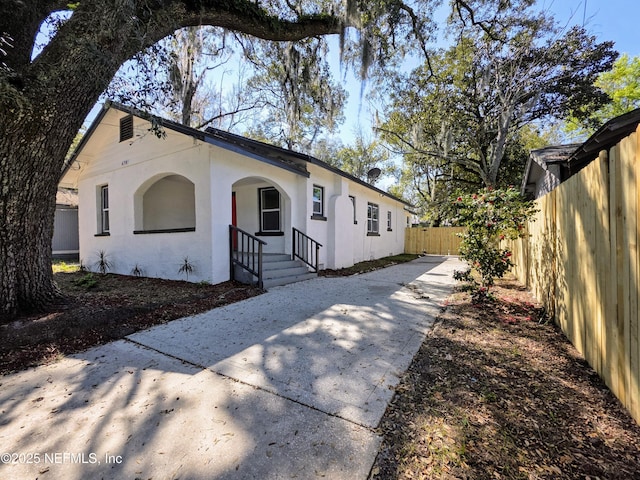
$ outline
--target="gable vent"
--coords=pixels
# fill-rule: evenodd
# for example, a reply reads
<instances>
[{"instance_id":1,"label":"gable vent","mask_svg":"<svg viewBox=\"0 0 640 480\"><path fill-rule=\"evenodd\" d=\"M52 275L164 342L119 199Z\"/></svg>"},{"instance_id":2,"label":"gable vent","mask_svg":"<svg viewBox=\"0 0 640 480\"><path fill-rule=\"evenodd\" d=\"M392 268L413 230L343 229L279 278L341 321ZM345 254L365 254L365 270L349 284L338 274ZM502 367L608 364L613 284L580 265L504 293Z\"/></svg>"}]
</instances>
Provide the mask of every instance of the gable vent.
<instances>
[{"instance_id":1,"label":"gable vent","mask_svg":"<svg viewBox=\"0 0 640 480\"><path fill-rule=\"evenodd\" d=\"M129 115L120 119L120 142L133 138L133 115Z\"/></svg>"}]
</instances>

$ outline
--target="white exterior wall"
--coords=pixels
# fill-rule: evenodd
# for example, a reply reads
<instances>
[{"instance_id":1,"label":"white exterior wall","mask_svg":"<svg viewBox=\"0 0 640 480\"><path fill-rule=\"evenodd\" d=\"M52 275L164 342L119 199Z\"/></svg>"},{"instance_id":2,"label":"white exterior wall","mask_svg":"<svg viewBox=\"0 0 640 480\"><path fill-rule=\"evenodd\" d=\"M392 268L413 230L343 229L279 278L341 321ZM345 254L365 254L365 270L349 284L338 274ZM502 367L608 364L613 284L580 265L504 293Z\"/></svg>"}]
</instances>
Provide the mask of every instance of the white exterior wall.
<instances>
[{"instance_id":1,"label":"white exterior wall","mask_svg":"<svg viewBox=\"0 0 640 480\"><path fill-rule=\"evenodd\" d=\"M81 173L78 181L79 201L80 258L86 267L94 271L99 251L104 251L112 264L111 272L129 275L136 264L146 276L174 279L186 279L185 274L178 272L186 256L196 271L189 275L189 281L207 281L215 283L229 279L214 275L212 270L210 194L208 147L190 137L167 130L167 138L159 139L147 131L148 123L134 116L135 139L119 142L119 118L126 114L116 110L110 110L84 151L90 151L94 158ZM194 183L196 226L195 232L133 234L134 230L142 230L141 198L136 202L135 195L141 196L143 191L164 175L181 175ZM109 236L98 236L100 213L99 189L101 185L109 185L110 232Z\"/></svg>"},{"instance_id":2,"label":"white exterior wall","mask_svg":"<svg viewBox=\"0 0 640 480\"><path fill-rule=\"evenodd\" d=\"M229 226L232 222L232 191L236 194L237 227L255 235L259 230L258 189L270 186L277 188L281 196L281 236L263 236L265 253L291 253L292 227L297 228L321 244L319 263L321 268L344 268L358 262L403 252L407 213L403 204L340 175L311 163L307 164L310 177L246 156L241 152L205 143L171 130L166 130L167 138L159 139L147 131L149 123L134 116L134 139L119 143L119 119L126 114L112 108L93 133L79 158L79 164L84 166L78 177L79 203L80 257L85 266L93 270L100 251L106 252L114 273L130 274L136 265L147 276L175 279L187 279L179 270L186 256L196 269L188 280L218 283L229 279ZM143 214L143 195L153 185L157 186L147 198L170 192L169 180L157 184L157 180L174 175L183 177L194 184L195 206L195 231L151 233L138 233L161 223L147 223ZM100 188L103 184L109 186L110 235L100 236ZM367 202L379 205L379 235L367 235ZM313 185L324 187L324 220L313 218ZM392 228L387 232L387 210L392 212ZM356 198L356 224L350 194ZM178 209L190 204L187 198L182 198ZM154 206L170 205L163 200ZM177 228L186 226L177 221Z\"/></svg>"},{"instance_id":3,"label":"white exterior wall","mask_svg":"<svg viewBox=\"0 0 640 480\"><path fill-rule=\"evenodd\" d=\"M354 241L353 245L354 253L353 263L404 253L404 236L407 223L407 218L410 214L404 209L404 204L384 195L354 183L350 194L356 198L356 225L351 222L354 233ZM367 210L369 201L379 206L379 236L367 235ZM387 228L387 211L391 211L392 224L390 232Z\"/></svg>"},{"instance_id":4,"label":"white exterior wall","mask_svg":"<svg viewBox=\"0 0 640 480\"><path fill-rule=\"evenodd\" d=\"M307 182L307 234L321 243L323 247L320 251L320 263L324 268L337 269L347 267L359 262L404 253L404 235L408 213L404 208L404 204L370 189L358 183L315 165L308 165L311 176ZM325 197L325 215L328 221L312 220L311 215L313 206L312 197L314 184L324 187ZM379 205L379 236L367 235L367 206L369 202ZM387 231L387 210L392 212L392 231ZM349 196L354 196L356 201L356 223L354 223L352 202Z\"/></svg>"},{"instance_id":5,"label":"white exterior wall","mask_svg":"<svg viewBox=\"0 0 640 480\"><path fill-rule=\"evenodd\" d=\"M305 225L301 223L306 211L305 202L298 200L308 178L304 176L220 147L210 146L211 182L211 208L213 212L212 237L213 250L220 260L214 263L213 268L216 275L229 277L229 226L232 222L232 213L231 200L232 192L236 192L237 226L254 236L259 230L258 189L273 186L281 193L281 229L284 235L280 236L264 236L258 237L267 243L263 251L267 253L291 253L292 237L292 226L304 230Z\"/></svg>"}]
</instances>

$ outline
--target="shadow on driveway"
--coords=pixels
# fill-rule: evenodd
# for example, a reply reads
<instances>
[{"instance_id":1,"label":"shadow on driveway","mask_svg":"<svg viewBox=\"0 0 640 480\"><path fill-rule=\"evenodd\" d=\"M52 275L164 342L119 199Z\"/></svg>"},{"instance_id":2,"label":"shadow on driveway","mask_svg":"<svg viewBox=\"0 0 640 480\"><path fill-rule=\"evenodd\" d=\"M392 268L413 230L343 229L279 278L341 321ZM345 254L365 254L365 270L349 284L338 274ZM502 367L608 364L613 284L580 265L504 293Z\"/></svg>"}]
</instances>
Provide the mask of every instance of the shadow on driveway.
<instances>
[{"instance_id":1,"label":"shadow on driveway","mask_svg":"<svg viewBox=\"0 0 640 480\"><path fill-rule=\"evenodd\" d=\"M269 290L266 294L131 335L128 339L98 347L54 364L0 378L0 444L11 457L2 456L1 478L209 478L366 478L381 441L371 429L377 426L402 372L407 368L450 291L452 271L461 265L455 258L424 257L416 261L353 277L321 278Z\"/></svg>"}]
</instances>

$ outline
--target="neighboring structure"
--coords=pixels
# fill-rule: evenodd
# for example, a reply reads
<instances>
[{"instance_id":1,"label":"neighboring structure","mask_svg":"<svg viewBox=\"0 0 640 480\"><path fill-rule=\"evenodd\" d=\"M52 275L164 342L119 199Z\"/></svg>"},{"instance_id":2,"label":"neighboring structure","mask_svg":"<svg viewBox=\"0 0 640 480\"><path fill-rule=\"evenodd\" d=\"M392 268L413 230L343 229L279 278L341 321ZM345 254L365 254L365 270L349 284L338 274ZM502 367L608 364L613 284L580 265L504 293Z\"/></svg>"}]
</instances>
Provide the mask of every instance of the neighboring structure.
<instances>
[{"instance_id":1,"label":"neighboring structure","mask_svg":"<svg viewBox=\"0 0 640 480\"><path fill-rule=\"evenodd\" d=\"M622 139L634 132L640 120L640 108L612 119L604 124L586 141L582 144L573 144L547 147L531 151L526 167L521 190L522 194L527 198L536 199L540 198L577 173L599 155L598 153L615 145Z\"/></svg>"},{"instance_id":2,"label":"neighboring structure","mask_svg":"<svg viewBox=\"0 0 640 480\"><path fill-rule=\"evenodd\" d=\"M214 129L200 131L168 121L161 121L164 138L159 138L151 129L150 116L109 101L103 108L78 147L62 180L61 186L78 188L80 208L80 256L85 266L92 268L101 252L105 253L115 273L129 274L135 270L146 276L174 279L186 278L184 265L189 265L189 280L217 283L231 278L230 251L243 251L260 239L265 254L292 255L294 238L298 246L312 244L310 238L322 245L317 260L321 268L344 268L358 262L403 252L405 228L410 217L409 204L316 158ZM230 224L244 231L231 234Z\"/></svg>"},{"instance_id":3,"label":"neighboring structure","mask_svg":"<svg viewBox=\"0 0 640 480\"><path fill-rule=\"evenodd\" d=\"M570 144L566 145L551 146L531 151L526 167L521 190L522 195L530 199L537 199L554 189L564 180L568 177L568 173L567 160L581 144Z\"/></svg>"},{"instance_id":4,"label":"neighboring structure","mask_svg":"<svg viewBox=\"0 0 640 480\"><path fill-rule=\"evenodd\" d=\"M636 109L632 111L614 118L604 124L585 142L576 149L567 160L568 174L569 177L573 176L590 163L598 156L601 151L609 150L624 138L635 132L640 122L640 109Z\"/></svg>"},{"instance_id":5,"label":"neighboring structure","mask_svg":"<svg viewBox=\"0 0 640 480\"><path fill-rule=\"evenodd\" d=\"M71 260L77 260L79 255L78 209L78 195L76 190L64 188L59 188L56 197L56 207L54 221L54 232L52 242L52 252L53 258Z\"/></svg>"}]
</instances>

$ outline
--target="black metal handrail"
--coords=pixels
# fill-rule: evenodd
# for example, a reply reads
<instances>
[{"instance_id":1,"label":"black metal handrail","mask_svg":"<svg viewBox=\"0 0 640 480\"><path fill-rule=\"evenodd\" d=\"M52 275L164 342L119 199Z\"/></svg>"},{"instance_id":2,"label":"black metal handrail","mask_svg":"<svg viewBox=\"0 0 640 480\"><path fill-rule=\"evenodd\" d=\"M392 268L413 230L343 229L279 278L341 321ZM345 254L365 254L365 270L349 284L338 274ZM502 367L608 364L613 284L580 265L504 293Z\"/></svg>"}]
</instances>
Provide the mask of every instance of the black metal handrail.
<instances>
[{"instance_id":1,"label":"black metal handrail","mask_svg":"<svg viewBox=\"0 0 640 480\"><path fill-rule=\"evenodd\" d=\"M319 250L322 245L304 233L293 227L292 242L292 256L299 259L312 268L314 273L317 273L318 269Z\"/></svg>"},{"instance_id":2,"label":"black metal handrail","mask_svg":"<svg viewBox=\"0 0 640 480\"><path fill-rule=\"evenodd\" d=\"M237 265L258 278L258 287L263 290L263 245L267 244L266 242L233 225L229 225L230 268L230 278L235 281L235 266Z\"/></svg>"}]
</instances>

